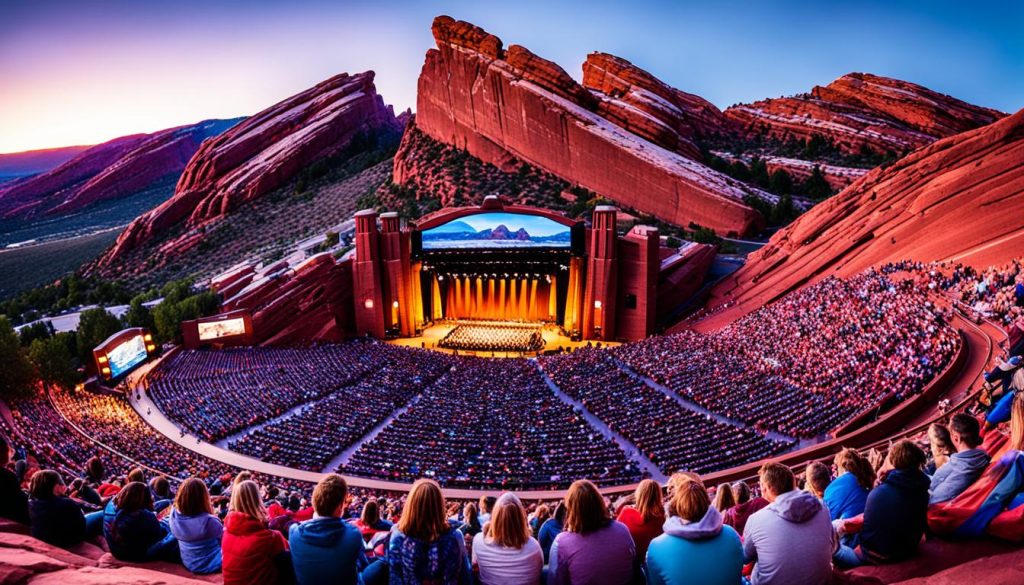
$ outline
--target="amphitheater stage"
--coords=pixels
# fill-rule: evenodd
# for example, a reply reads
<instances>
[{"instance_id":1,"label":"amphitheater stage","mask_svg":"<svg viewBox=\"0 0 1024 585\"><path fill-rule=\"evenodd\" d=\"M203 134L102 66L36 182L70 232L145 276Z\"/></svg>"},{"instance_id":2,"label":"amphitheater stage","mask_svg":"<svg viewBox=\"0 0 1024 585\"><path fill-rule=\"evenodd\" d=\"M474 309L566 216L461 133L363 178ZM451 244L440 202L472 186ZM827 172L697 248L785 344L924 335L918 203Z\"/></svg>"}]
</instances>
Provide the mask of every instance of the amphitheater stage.
<instances>
[{"instance_id":1,"label":"amphitheater stage","mask_svg":"<svg viewBox=\"0 0 1024 585\"><path fill-rule=\"evenodd\" d=\"M555 324L536 322L484 320L453 320L437 322L423 329L419 336L393 339L389 343L405 346L426 348L442 352L483 357L511 358L534 357L548 351L568 350L580 347L595 346L598 342L591 341L573 341ZM532 331L537 331L543 345L537 349L522 350L504 349L470 349L475 343L459 343L454 334L462 334L463 340L467 337L473 341L479 340L484 343L491 341L496 345L500 345L499 340L519 337L519 335L510 335L509 331L522 332L527 339ZM620 345L613 342L600 342L601 347Z\"/></svg>"}]
</instances>

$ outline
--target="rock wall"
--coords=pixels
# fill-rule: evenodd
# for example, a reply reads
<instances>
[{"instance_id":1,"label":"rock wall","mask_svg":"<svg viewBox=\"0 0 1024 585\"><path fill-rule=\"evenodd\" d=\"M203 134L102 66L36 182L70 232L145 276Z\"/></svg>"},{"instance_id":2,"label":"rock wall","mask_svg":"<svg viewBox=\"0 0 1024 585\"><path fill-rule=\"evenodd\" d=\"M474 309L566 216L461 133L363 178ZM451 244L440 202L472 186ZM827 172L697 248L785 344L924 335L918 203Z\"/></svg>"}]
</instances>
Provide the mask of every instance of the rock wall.
<instances>
[{"instance_id":1,"label":"rock wall","mask_svg":"<svg viewBox=\"0 0 1024 585\"><path fill-rule=\"evenodd\" d=\"M434 20L433 31L438 48L428 51L418 84L416 127L435 139L468 151L473 156L503 169L521 160L619 203L677 225L701 224L724 234L746 234L759 229L764 220L741 201L756 191L682 155L650 141L601 115L601 98L572 80L561 68L514 44L505 51L500 39L475 26L443 16Z\"/></svg>"},{"instance_id":2,"label":"rock wall","mask_svg":"<svg viewBox=\"0 0 1024 585\"><path fill-rule=\"evenodd\" d=\"M850 73L839 78L826 86L815 86L809 94L772 99L729 107L723 114L748 136L765 135L784 139L793 138L803 141L817 133L829 139L844 152L856 155L864 146L878 152L892 151L899 153L922 147L936 140L989 124L1006 115L1002 112L970 104L913 83L864 73Z\"/></svg>"},{"instance_id":3,"label":"rock wall","mask_svg":"<svg viewBox=\"0 0 1024 585\"><path fill-rule=\"evenodd\" d=\"M373 83L374 73L370 71L354 75L340 74L255 115L214 139L204 143L185 168L171 199L132 222L121 235L114 246L100 261L100 266L111 263L124 254L163 236L171 228L182 223L186 232L218 218L282 185L317 160L342 153L361 136L381 132L397 135L403 130L391 107L384 104ZM187 232L182 238L191 238Z\"/></svg>"},{"instance_id":4,"label":"rock wall","mask_svg":"<svg viewBox=\"0 0 1024 585\"><path fill-rule=\"evenodd\" d=\"M1024 250L1024 121L1024 109L990 125L941 140L908 155L888 168L877 168L840 193L819 205L773 236L767 245L749 257L746 265L713 290L712 307L728 303L734 305L727 310L736 317L790 291L830 275L847 276L886 262L904 260L960 262L980 267L1004 263Z\"/></svg>"}]
</instances>

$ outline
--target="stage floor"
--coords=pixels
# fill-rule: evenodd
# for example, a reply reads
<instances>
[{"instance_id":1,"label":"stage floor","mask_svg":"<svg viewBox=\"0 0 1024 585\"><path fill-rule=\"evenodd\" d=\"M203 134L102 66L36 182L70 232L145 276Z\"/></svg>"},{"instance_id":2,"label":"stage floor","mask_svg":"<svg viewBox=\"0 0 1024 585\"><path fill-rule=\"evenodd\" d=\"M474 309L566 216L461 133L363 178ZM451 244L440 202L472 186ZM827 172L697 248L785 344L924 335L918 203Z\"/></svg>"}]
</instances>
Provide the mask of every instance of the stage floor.
<instances>
[{"instance_id":1,"label":"stage floor","mask_svg":"<svg viewBox=\"0 0 1024 585\"><path fill-rule=\"evenodd\" d=\"M424 329L423 334L417 337L390 339L389 343L412 347L421 347L451 354L468 355L475 355L481 357L515 358L524 357L533 357L541 354L545 351L563 348L574 348L594 345L598 342L589 341L575 342L568 337L561 334L559 327L552 325L538 324L545 342L544 348L535 352L502 352L455 350L439 347L438 343L450 332L460 324L471 324L477 326L485 325L491 323L498 325L511 325L520 326L528 325L520 322L510 322L465 320L459 321L437 323ZM601 341L601 346L618 346L618 343Z\"/></svg>"}]
</instances>

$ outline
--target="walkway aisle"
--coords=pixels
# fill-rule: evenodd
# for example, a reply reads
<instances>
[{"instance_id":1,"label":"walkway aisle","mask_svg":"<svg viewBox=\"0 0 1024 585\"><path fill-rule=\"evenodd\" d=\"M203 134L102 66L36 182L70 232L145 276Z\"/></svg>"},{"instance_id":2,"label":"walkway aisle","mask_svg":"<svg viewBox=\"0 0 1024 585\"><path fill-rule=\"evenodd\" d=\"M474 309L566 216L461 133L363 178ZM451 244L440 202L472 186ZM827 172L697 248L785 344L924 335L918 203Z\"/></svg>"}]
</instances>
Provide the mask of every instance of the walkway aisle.
<instances>
[{"instance_id":1,"label":"walkway aisle","mask_svg":"<svg viewBox=\"0 0 1024 585\"><path fill-rule=\"evenodd\" d=\"M675 392L650 378L640 374L621 361L612 357L611 361L617 365L622 371L633 378L643 382L650 387L661 392L674 400L681 406L694 412L708 416L724 424L747 429L752 429L748 425L713 412L697 404L692 402ZM797 441L797 438L770 431L763 433L769 439L780 441ZM798 449L817 443L817 440L801 440L795 445Z\"/></svg>"},{"instance_id":2,"label":"walkway aisle","mask_svg":"<svg viewBox=\"0 0 1024 585\"><path fill-rule=\"evenodd\" d=\"M630 441L623 436L609 428L606 423L591 413L584 407L582 403L573 399L562 391L540 366L536 359L530 359L542 376L549 387L558 398L582 413L583 417L597 430L606 437L611 439L621 447L625 454L653 479L661 483L667 481L667 476Z\"/></svg>"},{"instance_id":3,"label":"walkway aisle","mask_svg":"<svg viewBox=\"0 0 1024 585\"><path fill-rule=\"evenodd\" d=\"M365 435L353 443L340 454L329 462L323 470L326 473L334 472L340 465L347 464L353 455L364 445L369 443L398 417L405 413L408 409L420 400L422 394L418 394L406 404L393 412L380 423L373 428Z\"/></svg>"}]
</instances>

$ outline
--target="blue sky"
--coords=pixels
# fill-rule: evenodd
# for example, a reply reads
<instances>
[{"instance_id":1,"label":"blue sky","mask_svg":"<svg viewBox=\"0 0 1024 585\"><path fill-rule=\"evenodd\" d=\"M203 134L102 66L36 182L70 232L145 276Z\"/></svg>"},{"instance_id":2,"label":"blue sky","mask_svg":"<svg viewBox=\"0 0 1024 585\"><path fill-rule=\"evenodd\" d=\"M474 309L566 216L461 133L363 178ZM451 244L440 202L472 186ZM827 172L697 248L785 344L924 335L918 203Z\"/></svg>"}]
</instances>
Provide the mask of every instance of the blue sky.
<instances>
[{"instance_id":1,"label":"blue sky","mask_svg":"<svg viewBox=\"0 0 1024 585\"><path fill-rule=\"evenodd\" d=\"M466 223L478 232L487 229L492 229L504 224L512 233L524 227L531 236L540 237L570 231L568 227L544 217L525 214L519 214L500 212L490 212L461 217L433 229L439 229L450 223L459 222Z\"/></svg>"},{"instance_id":2,"label":"blue sky","mask_svg":"<svg viewBox=\"0 0 1024 585\"><path fill-rule=\"evenodd\" d=\"M719 106L801 92L855 70L910 80L971 102L1011 112L1024 107L1024 2L730 2L572 2L392 1L296 0L289 2L182 0L175 2L93 0L89 2L36 0L0 2L0 152L98 142L129 133L150 131L209 118L251 114L341 71L376 70L378 91L398 109L415 108L416 81L425 51L433 45L429 28L434 15L445 14L476 23L510 43L520 44L558 63L578 80L587 52L606 51L628 59L676 87L703 96Z\"/></svg>"}]
</instances>

